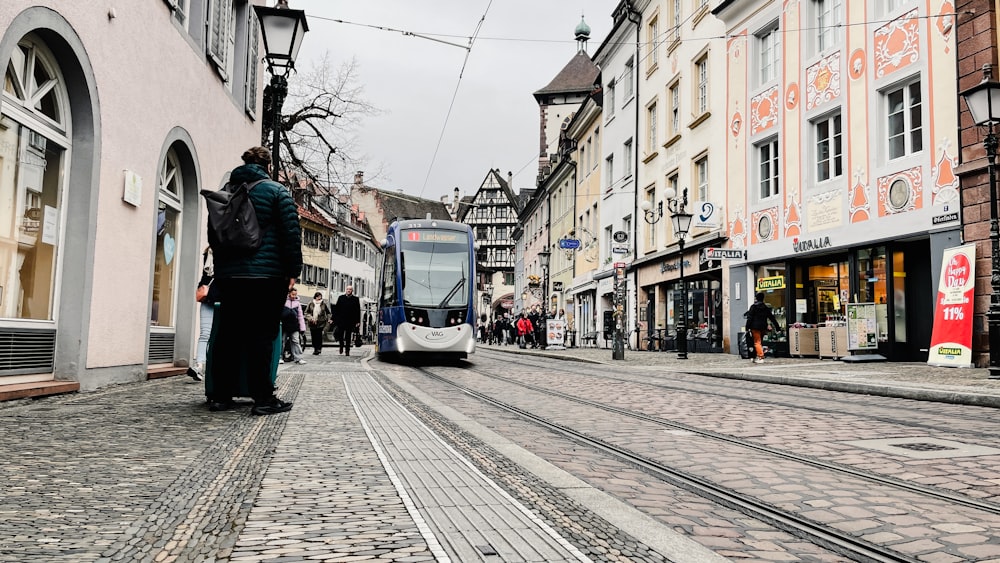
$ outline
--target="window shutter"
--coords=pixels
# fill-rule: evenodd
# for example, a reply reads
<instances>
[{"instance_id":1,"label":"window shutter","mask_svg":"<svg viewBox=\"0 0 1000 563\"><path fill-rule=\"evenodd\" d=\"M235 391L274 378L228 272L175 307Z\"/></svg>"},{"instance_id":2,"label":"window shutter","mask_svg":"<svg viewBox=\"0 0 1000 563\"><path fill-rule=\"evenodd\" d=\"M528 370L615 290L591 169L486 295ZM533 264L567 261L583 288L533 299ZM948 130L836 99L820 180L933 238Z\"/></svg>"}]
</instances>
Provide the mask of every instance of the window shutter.
<instances>
[{"instance_id":1,"label":"window shutter","mask_svg":"<svg viewBox=\"0 0 1000 563\"><path fill-rule=\"evenodd\" d=\"M259 23L252 9L250 10L249 23L248 53L248 59L247 63L246 106L247 112L252 115L257 115L257 110L258 75L259 63L258 57L259 39Z\"/></svg>"},{"instance_id":2,"label":"window shutter","mask_svg":"<svg viewBox=\"0 0 1000 563\"><path fill-rule=\"evenodd\" d=\"M210 0L208 30L208 54L224 78L226 78L229 19L232 15L232 0Z\"/></svg>"}]
</instances>

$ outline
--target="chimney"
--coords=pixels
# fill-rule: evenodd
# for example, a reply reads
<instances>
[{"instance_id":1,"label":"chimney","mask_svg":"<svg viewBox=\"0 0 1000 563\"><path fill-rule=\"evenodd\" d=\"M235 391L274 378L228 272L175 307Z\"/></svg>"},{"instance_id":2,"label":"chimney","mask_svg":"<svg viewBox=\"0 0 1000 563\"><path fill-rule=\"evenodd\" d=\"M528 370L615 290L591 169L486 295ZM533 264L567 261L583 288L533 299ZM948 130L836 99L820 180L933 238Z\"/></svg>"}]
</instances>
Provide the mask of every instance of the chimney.
<instances>
[{"instance_id":1,"label":"chimney","mask_svg":"<svg viewBox=\"0 0 1000 563\"><path fill-rule=\"evenodd\" d=\"M457 209L457 207L460 197L460 189L456 186L454 189L454 198L453 209Z\"/></svg>"},{"instance_id":2,"label":"chimney","mask_svg":"<svg viewBox=\"0 0 1000 563\"><path fill-rule=\"evenodd\" d=\"M513 175L511 171L508 171L507 178L508 182L508 186L512 191L513 189Z\"/></svg>"},{"instance_id":3,"label":"chimney","mask_svg":"<svg viewBox=\"0 0 1000 563\"><path fill-rule=\"evenodd\" d=\"M363 180L363 176L364 172L362 171L358 171L355 173L354 182L355 186L362 187L363 187L364 183Z\"/></svg>"}]
</instances>

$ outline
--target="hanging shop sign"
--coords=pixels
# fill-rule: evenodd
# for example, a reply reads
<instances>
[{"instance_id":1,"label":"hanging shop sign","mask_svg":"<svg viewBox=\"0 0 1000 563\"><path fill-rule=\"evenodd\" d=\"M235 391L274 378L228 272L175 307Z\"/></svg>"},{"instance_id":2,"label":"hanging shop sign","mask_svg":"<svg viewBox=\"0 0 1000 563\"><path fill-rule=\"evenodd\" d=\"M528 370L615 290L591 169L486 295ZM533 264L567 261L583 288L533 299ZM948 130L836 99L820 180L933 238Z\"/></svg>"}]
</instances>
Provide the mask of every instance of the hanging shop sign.
<instances>
[{"instance_id":1,"label":"hanging shop sign","mask_svg":"<svg viewBox=\"0 0 1000 563\"><path fill-rule=\"evenodd\" d=\"M776 276L772 277L765 277L757 279L756 288L757 291L762 291L784 289L785 287L785 278L782 276Z\"/></svg>"},{"instance_id":2,"label":"hanging shop sign","mask_svg":"<svg viewBox=\"0 0 1000 563\"><path fill-rule=\"evenodd\" d=\"M562 292L564 288L564 285L562 281L554 281L552 287L553 291L558 292Z\"/></svg>"},{"instance_id":3,"label":"hanging shop sign","mask_svg":"<svg viewBox=\"0 0 1000 563\"><path fill-rule=\"evenodd\" d=\"M693 220L691 226L693 228L701 228L716 229L722 226L722 207L707 201L695 201L690 209L693 211Z\"/></svg>"},{"instance_id":4,"label":"hanging shop sign","mask_svg":"<svg viewBox=\"0 0 1000 563\"><path fill-rule=\"evenodd\" d=\"M558 241L559 248L569 250L574 250L580 248L582 242L578 239L568 238L563 238Z\"/></svg>"},{"instance_id":5,"label":"hanging shop sign","mask_svg":"<svg viewBox=\"0 0 1000 563\"><path fill-rule=\"evenodd\" d=\"M745 260L747 256L746 249L719 248L706 248L704 251L705 260Z\"/></svg>"},{"instance_id":6,"label":"hanging shop sign","mask_svg":"<svg viewBox=\"0 0 1000 563\"><path fill-rule=\"evenodd\" d=\"M935 312L928 361L930 365L958 367L971 367L972 353L971 349L975 274L975 244L962 245L943 250L942 267L935 304Z\"/></svg>"}]
</instances>

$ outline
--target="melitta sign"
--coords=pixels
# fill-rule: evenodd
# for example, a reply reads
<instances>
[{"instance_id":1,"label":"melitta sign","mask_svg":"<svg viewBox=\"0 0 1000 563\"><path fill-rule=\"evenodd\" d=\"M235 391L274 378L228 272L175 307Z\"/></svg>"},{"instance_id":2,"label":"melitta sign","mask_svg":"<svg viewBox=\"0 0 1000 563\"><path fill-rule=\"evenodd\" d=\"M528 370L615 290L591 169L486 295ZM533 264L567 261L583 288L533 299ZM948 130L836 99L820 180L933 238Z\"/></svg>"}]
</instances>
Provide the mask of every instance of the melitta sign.
<instances>
[{"instance_id":1,"label":"melitta sign","mask_svg":"<svg viewBox=\"0 0 1000 563\"><path fill-rule=\"evenodd\" d=\"M793 238L793 251L797 253L823 249L826 248L833 247L829 236L824 237L819 237L812 239L801 240L798 238Z\"/></svg>"}]
</instances>

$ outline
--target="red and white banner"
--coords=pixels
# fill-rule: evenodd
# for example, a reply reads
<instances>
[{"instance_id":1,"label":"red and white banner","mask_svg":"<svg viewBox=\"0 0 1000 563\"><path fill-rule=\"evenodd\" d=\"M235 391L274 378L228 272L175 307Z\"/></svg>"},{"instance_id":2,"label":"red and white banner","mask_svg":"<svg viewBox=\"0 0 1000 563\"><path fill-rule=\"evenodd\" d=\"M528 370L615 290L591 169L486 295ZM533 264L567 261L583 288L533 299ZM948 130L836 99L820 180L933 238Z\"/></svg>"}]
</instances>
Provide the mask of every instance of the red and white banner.
<instances>
[{"instance_id":1,"label":"red and white banner","mask_svg":"<svg viewBox=\"0 0 1000 563\"><path fill-rule=\"evenodd\" d=\"M938 292L936 297L934 320L928 362L931 365L958 367L970 367L972 362L971 352L975 275L975 244L970 244L944 249Z\"/></svg>"}]
</instances>

